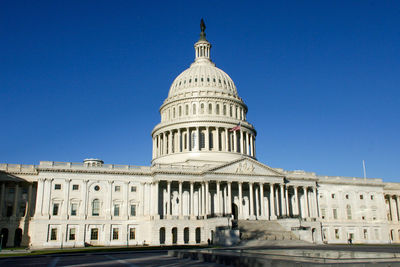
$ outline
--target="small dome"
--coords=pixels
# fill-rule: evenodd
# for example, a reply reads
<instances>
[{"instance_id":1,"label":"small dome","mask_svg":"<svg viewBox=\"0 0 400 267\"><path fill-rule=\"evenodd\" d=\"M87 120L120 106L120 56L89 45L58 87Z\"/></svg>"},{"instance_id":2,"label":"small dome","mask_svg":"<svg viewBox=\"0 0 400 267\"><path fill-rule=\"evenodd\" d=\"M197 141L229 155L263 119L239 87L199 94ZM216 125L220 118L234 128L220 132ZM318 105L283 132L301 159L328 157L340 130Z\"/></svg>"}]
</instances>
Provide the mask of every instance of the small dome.
<instances>
[{"instance_id":1,"label":"small dome","mask_svg":"<svg viewBox=\"0 0 400 267\"><path fill-rule=\"evenodd\" d=\"M192 92L198 90L209 89L214 91L228 94L232 95L237 96L237 91L235 85L233 81L225 72L218 68L211 62L195 62L189 68L184 71L175 79L170 88L168 97L172 97L179 94L187 92Z\"/></svg>"}]
</instances>

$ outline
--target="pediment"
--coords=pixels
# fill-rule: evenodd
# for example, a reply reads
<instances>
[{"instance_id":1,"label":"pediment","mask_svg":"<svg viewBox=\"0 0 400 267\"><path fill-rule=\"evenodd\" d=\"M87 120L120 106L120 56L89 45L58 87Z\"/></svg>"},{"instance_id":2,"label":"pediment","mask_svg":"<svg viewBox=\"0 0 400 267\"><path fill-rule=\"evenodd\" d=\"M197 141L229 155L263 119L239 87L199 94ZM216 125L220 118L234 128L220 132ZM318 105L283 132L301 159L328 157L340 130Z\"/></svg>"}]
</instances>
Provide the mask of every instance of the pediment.
<instances>
[{"instance_id":1,"label":"pediment","mask_svg":"<svg viewBox=\"0 0 400 267\"><path fill-rule=\"evenodd\" d=\"M211 173L232 174L257 175L264 176L285 176L281 173L268 166L261 163L255 160L247 158L243 158L232 162L226 163L222 165L208 170L207 172Z\"/></svg>"}]
</instances>

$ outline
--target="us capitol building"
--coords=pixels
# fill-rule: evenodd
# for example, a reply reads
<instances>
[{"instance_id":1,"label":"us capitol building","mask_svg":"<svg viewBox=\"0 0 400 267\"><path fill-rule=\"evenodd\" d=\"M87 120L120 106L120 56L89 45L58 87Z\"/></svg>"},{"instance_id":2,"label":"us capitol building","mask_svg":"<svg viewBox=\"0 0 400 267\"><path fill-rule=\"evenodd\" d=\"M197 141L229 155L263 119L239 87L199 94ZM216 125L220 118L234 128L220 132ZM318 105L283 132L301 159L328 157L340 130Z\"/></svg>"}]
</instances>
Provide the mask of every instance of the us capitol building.
<instances>
[{"instance_id":1,"label":"us capitol building","mask_svg":"<svg viewBox=\"0 0 400 267\"><path fill-rule=\"evenodd\" d=\"M160 108L161 122L155 126L151 134L153 143L151 166L138 166L106 164L101 159L86 159L81 163L40 161L40 165L0 164L0 227L4 246L29 246L34 248L53 247L78 247L90 245L115 246L139 245L202 244L221 236L227 240L238 237L237 227L242 233L242 239L253 238L272 240L301 240L317 243L347 243L351 237L353 243L400 243L399 202L400 184L385 183L380 179L322 176L303 171L289 171L264 165L256 160L256 129L246 118L248 108L238 94L236 86L230 77L213 63L210 56L211 45L206 39L204 22L202 23L200 38L194 45L195 61L173 81L166 99Z\"/></svg>"}]
</instances>

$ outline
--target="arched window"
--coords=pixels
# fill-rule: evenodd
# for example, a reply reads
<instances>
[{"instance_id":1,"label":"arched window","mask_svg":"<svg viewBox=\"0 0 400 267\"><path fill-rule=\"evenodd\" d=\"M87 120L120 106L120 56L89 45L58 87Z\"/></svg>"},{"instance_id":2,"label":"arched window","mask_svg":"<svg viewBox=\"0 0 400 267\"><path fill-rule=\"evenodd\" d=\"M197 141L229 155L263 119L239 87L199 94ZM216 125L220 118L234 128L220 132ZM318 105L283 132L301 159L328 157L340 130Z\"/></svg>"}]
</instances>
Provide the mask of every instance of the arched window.
<instances>
[{"instance_id":1,"label":"arched window","mask_svg":"<svg viewBox=\"0 0 400 267\"><path fill-rule=\"evenodd\" d=\"M226 115L226 105L224 105L223 108L223 115Z\"/></svg>"},{"instance_id":2,"label":"arched window","mask_svg":"<svg viewBox=\"0 0 400 267\"><path fill-rule=\"evenodd\" d=\"M213 104L209 103L208 110L208 114L212 114L212 105Z\"/></svg>"},{"instance_id":3,"label":"arched window","mask_svg":"<svg viewBox=\"0 0 400 267\"><path fill-rule=\"evenodd\" d=\"M182 108L183 107L179 106L179 117L183 116L182 115Z\"/></svg>"},{"instance_id":4,"label":"arched window","mask_svg":"<svg viewBox=\"0 0 400 267\"><path fill-rule=\"evenodd\" d=\"M192 110L193 115L196 115L196 104L193 104L193 112Z\"/></svg>"},{"instance_id":5,"label":"arched window","mask_svg":"<svg viewBox=\"0 0 400 267\"><path fill-rule=\"evenodd\" d=\"M230 116L231 118L233 114L232 113L232 104L230 107Z\"/></svg>"},{"instance_id":6,"label":"arched window","mask_svg":"<svg viewBox=\"0 0 400 267\"><path fill-rule=\"evenodd\" d=\"M348 205L346 206L347 218L349 220L353 219L352 218L352 214L351 207L352 206Z\"/></svg>"},{"instance_id":7,"label":"arched window","mask_svg":"<svg viewBox=\"0 0 400 267\"><path fill-rule=\"evenodd\" d=\"M188 116L189 114L189 105L186 104L185 109L185 115Z\"/></svg>"},{"instance_id":8,"label":"arched window","mask_svg":"<svg viewBox=\"0 0 400 267\"><path fill-rule=\"evenodd\" d=\"M94 199L92 202L92 216L99 216L100 208L100 201L98 199Z\"/></svg>"},{"instance_id":9,"label":"arched window","mask_svg":"<svg viewBox=\"0 0 400 267\"><path fill-rule=\"evenodd\" d=\"M204 114L204 105L205 104L201 103L200 108L200 114Z\"/></svg>"},{"instance_id":10,"label":"arched window","mask_svg":"<svg viewBox=\"0 0 400 267\"><path fill-rule=\"evenodd\" d=\"M220 107L218 103L216 106L216 114L219 115L220 109Z\"/></svg>"},{"instance_id":11,"label":"arched window","mask_svg":"<svg viewBox=\"0 0 400 267\"><path fill-rule=\"evenodd\" d=\"M176 116L176 111L174 106L173 111L173 118L177 117Z\"/></svg>"}]
</instances>

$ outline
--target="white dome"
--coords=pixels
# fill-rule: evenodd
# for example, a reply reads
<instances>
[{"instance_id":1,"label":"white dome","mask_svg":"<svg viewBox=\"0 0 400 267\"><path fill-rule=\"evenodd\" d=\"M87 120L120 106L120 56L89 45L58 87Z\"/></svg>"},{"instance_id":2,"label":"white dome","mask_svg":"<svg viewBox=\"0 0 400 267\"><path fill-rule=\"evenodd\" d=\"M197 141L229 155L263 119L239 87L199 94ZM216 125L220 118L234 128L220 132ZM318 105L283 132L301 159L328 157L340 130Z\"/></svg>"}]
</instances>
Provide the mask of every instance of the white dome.
<instances>
[{"instance_id":1,"label":"white dome","mask_svg":"<svg viewBox=\"0 0 400 267\"><path fill-rule=\"evenodd\" d=\"M237 96L237 92L236 87L233 81L225 72L218 68L210 61L208 62L196 62L191 65L191 67L182 72L179 76L175 79L170 88L168 97L172 97L183 93L190 92L207 89L217 92L225 93L230 95Z\"/></svg>"}]
</instances>

